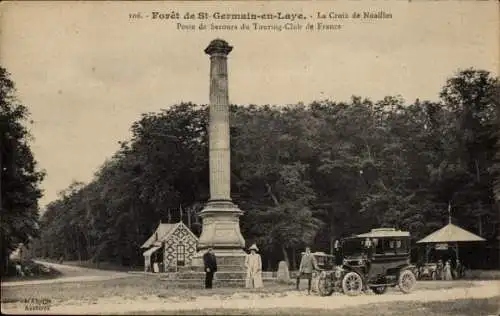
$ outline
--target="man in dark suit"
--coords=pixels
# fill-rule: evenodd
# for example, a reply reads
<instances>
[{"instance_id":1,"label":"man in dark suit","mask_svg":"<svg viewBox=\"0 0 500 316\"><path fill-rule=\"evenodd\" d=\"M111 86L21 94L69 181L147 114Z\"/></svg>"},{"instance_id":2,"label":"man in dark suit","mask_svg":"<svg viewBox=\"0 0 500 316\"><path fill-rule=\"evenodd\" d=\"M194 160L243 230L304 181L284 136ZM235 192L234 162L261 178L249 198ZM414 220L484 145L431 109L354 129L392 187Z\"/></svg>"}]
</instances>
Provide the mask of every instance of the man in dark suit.
<instances>
[{"instance_id":1,"label":"man in dark suit","mask_svg":"<svg viewBox=\"0 0 500 316\"><path fill-rule=\"evenodd\" d=\"M214 274L217 270L217 266L216 257L214 253L213 252L212 248L208 248L207 252L203 255L204 265L204 269L206 274L205 283L205 288L209 289L212 288L212 283L214 275Z\"/></svg>"}]
</instances>

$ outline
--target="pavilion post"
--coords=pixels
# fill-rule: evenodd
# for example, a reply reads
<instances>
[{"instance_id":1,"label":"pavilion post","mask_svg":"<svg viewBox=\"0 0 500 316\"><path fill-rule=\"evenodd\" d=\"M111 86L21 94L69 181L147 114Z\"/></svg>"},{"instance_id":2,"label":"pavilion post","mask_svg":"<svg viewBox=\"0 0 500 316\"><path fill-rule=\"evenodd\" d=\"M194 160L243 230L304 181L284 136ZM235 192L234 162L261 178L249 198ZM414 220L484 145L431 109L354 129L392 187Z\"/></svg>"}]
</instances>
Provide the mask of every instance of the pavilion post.
<instances>
[{"instance_id":1,"label":"pavilion post","mask_svg":"<svg viewBox=\"0 0 500 316\"><path fill-rule=\"evenodd\" d=\"M426 244L425 249L425 262L428 263L429 263L429 255L431 248L431 244Z\"/></svg>"}]
</instances>

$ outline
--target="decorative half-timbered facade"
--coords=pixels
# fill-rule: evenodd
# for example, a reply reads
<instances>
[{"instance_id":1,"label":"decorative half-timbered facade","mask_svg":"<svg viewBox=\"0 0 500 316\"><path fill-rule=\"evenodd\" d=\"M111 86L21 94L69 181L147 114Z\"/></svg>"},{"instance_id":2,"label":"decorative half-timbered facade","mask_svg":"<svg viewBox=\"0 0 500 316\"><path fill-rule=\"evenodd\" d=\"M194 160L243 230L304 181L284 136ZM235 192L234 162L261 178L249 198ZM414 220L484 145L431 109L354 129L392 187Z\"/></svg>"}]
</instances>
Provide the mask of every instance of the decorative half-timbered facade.
<instances>
[{"instance_id":1,"label":"decorative half-timbered facade","mask_svg":"<svg viewBox=\"0 0 500 316\"><path fill-rule=\"evenodd\" d=\"M184 223L181 222L173 224L168 224L160 223L155 231L140 248L146 249L143 254L145 261L145 271L161 272L174 271L179 267L190 266L192 258L196 251L198 239Z\"/></svg>"}]
</instances>

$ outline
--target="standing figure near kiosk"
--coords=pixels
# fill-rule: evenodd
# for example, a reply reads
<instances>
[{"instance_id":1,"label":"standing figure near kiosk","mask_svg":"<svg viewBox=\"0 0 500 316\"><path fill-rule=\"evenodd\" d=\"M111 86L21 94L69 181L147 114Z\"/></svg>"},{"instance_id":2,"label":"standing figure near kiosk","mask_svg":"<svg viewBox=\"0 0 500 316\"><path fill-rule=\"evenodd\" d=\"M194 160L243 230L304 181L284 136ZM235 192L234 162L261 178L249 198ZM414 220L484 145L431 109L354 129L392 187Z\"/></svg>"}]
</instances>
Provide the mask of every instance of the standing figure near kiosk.
<instances>
[{"instance_id":1,"label":"standing figure near kiosk","mask_svg":"<svg viewBox=\"0 0 500 316\"><path fill-rule=\"evenodd\" d=\"M204 267L205 273L205 288L207 289L211 289L212 287L213 279L214 275L217 270L217 263L215 254L213 252L212 248L208 248L207 252L203 255Z\"/></svg>"}]
</instances>

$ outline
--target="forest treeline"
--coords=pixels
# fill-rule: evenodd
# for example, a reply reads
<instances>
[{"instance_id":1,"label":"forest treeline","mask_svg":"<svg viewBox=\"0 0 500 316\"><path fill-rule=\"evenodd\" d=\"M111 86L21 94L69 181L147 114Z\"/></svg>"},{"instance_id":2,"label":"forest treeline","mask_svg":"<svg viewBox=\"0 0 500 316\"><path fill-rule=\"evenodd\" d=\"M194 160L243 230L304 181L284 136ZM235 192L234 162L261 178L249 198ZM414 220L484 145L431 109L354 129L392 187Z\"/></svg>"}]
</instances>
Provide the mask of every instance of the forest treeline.
<instances>
[{"instance_id":1,"label":"forest treeline","mask_svg":"<svg viewBox=\"0 0 500 316\"><path fill-rule=\"evenodd\" d=\"M304 245L312 245L314 250L330 251L335 239L383 226L409 230L415 240L447 224L449 204L454 223L489 240L495 240L499 232L499 209L500 185L497 180L500 173L499 135L500 125L499 80L486 71L467 69L457 73L446 81L436 102L419 100L409 103L397 96L389 96L377 101L355 96L348 103L327 100L304 104L268 106L231 105L231 184L233 201L246 213L241 217L241 230L248 244L256 242L262 250L266 267L275 267L279 260L287 260L293 267ZM71 260L111 261L126 265L140 265L143 261L140 247L160 222L174 222L182 220L199 236L201 223L197 215L209 197L208 146L208 106L182 102L156 113L145 113L131 127L132 139L120 143L120 149L101 166L90 183L73 183L48 205L40 220L40 234L31 245L36 256Z\"/></svg>"}]
</instances>

